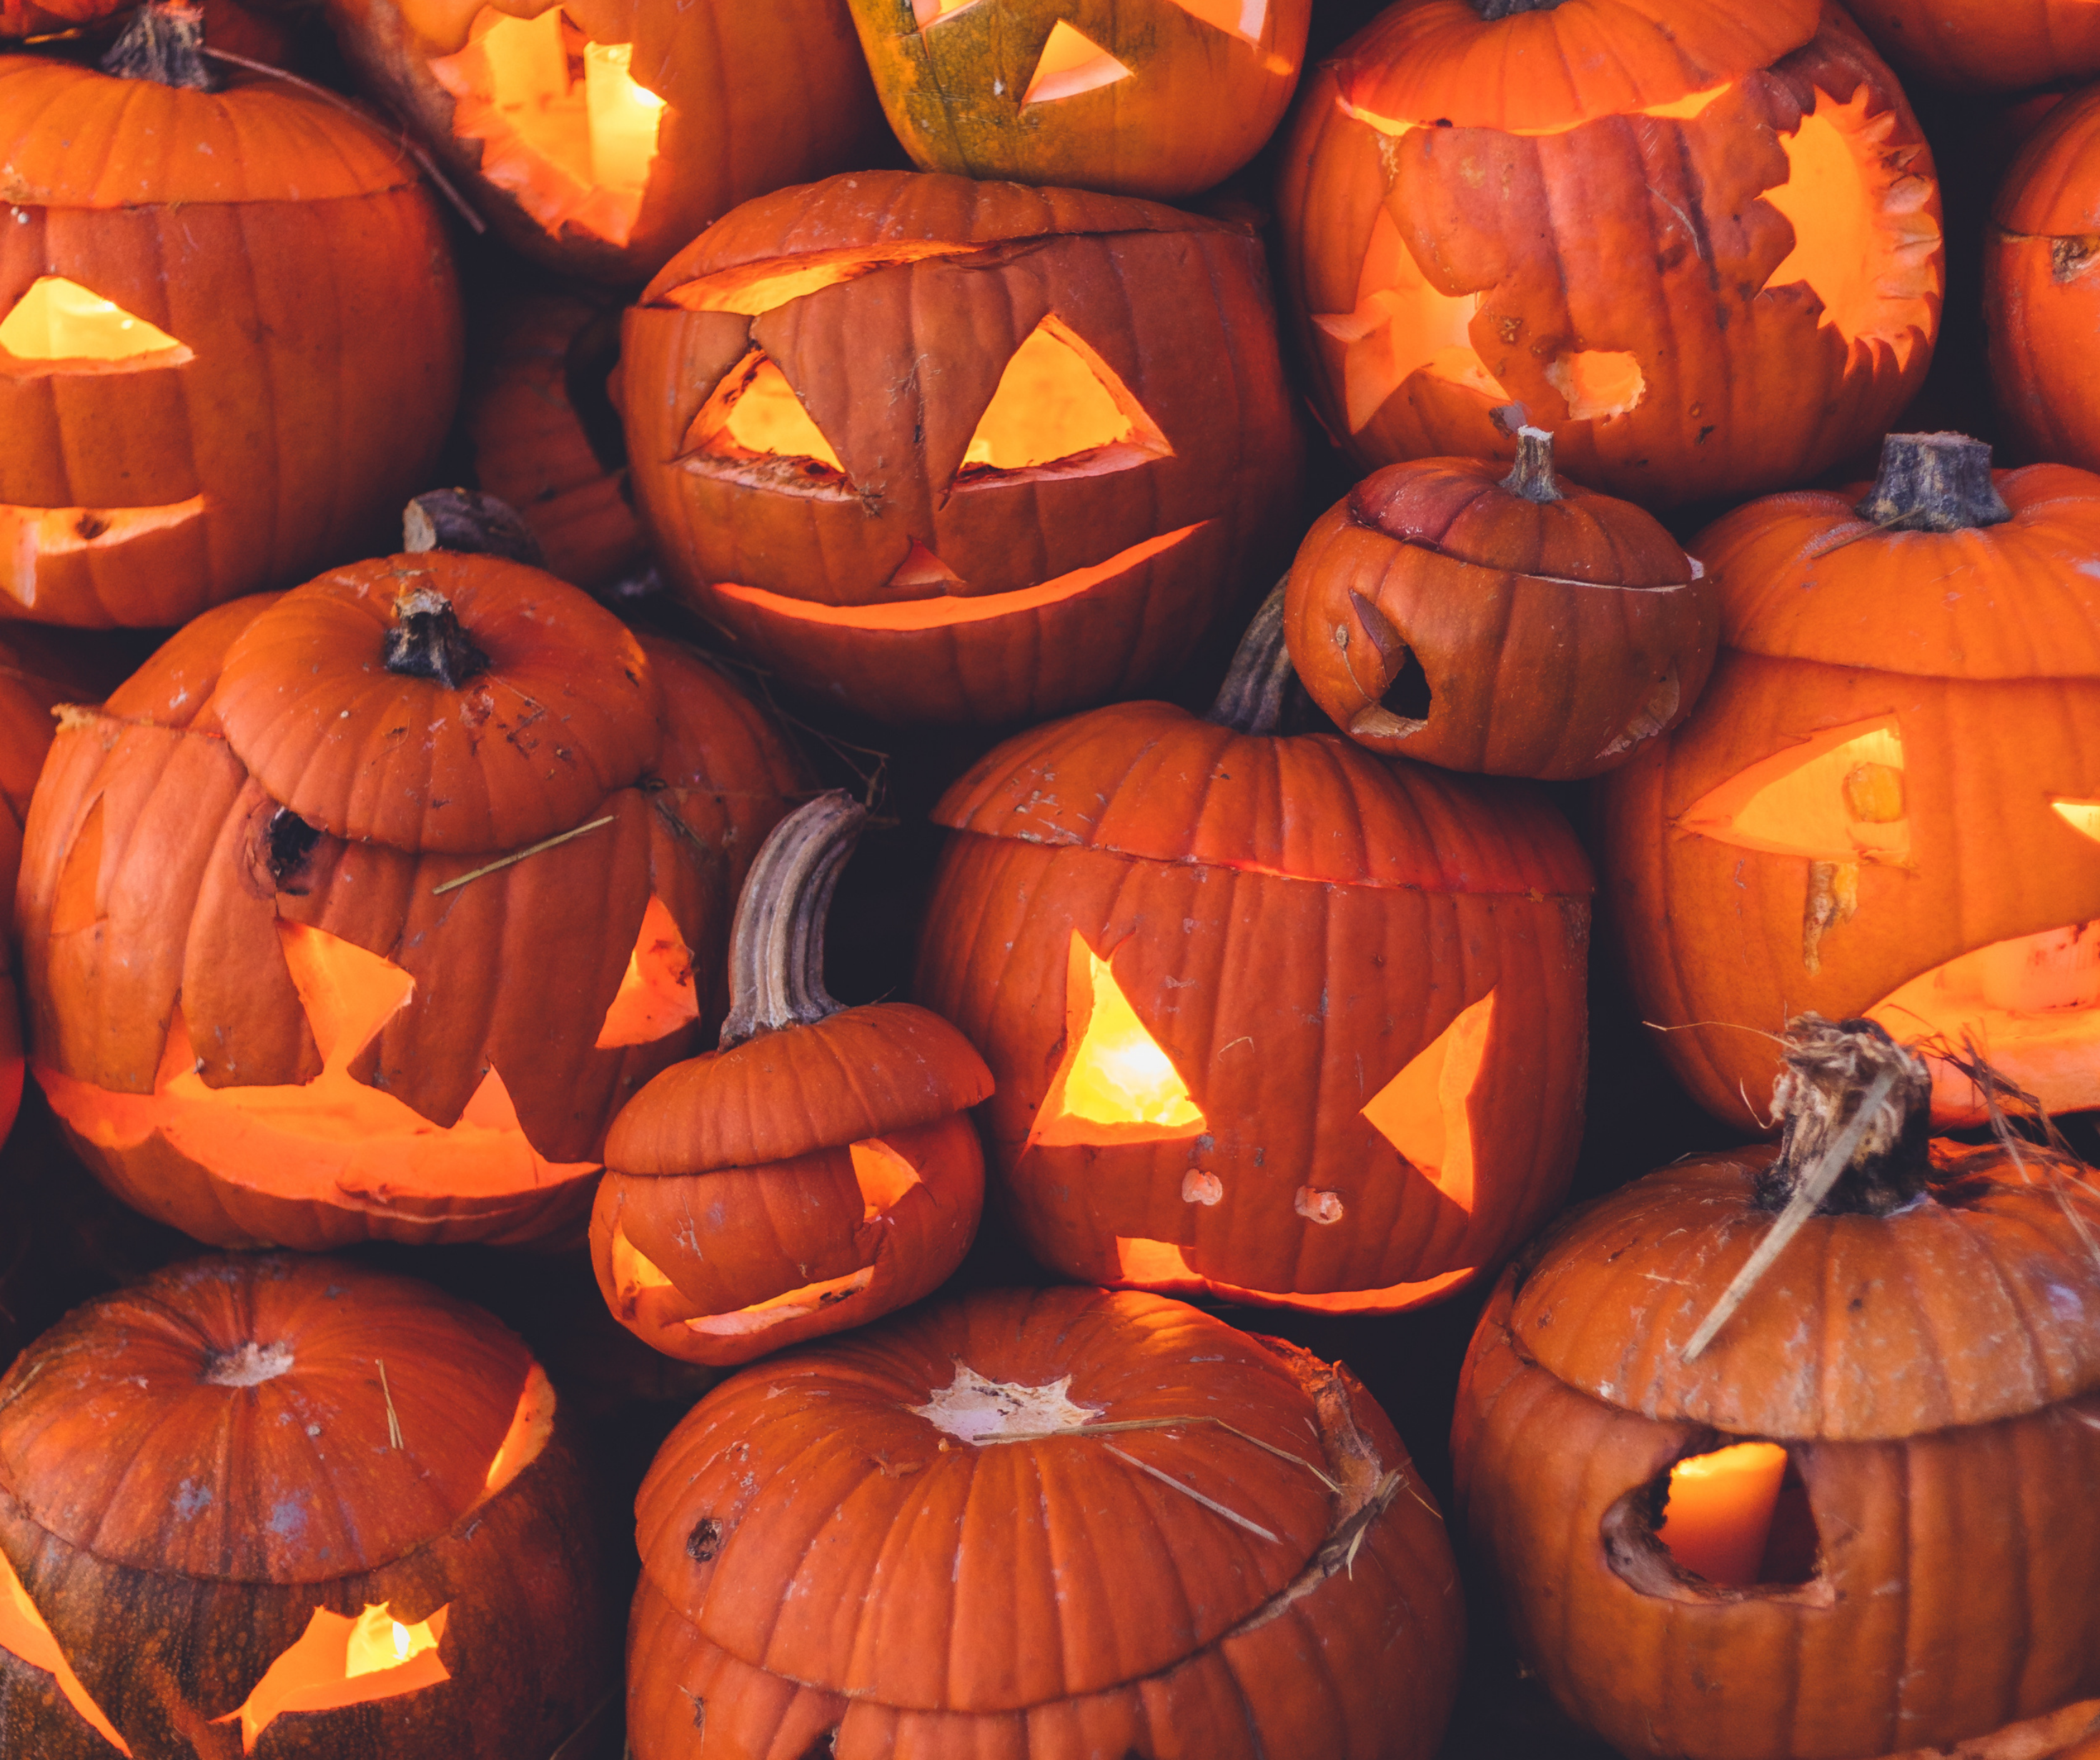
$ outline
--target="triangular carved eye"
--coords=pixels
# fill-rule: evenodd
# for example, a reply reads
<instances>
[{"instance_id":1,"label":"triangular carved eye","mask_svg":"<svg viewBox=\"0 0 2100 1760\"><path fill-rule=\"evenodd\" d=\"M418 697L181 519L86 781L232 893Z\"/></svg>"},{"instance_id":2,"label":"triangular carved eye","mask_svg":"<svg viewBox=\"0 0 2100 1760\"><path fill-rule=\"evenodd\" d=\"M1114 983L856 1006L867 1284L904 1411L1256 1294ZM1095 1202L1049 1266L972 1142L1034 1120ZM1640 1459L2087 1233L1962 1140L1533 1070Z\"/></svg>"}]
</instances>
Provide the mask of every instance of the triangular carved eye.
<instances>
[{"instance_id":1,"label":"triangular carved eye","mask_svg":"<svg viewBox=\"0 0 2100 1760\"><path fill-rule=\"evenodd\" d=\"M1269 0L1171 0L1172 3L1202 22L1258 45L1267 21Z\"/></svg>"},{"instance_id":2,"label":"triangular carved eye","mask_svg":"<svg viewBox=\"0 0 2100 1760\"><path fill-rule=\"evenodd\" d=\"M66 1701L104 1739L129 1760L132 1751L78 1679L7 1556L0 1551L0 1648L33 1667L51 1675Z\"/></svg>"},{"instance_id":3,"label":"triangular carved eye","mask_svg":"<svg viewBox=\"0 0 2100 1760\"><path fill-rule=\"evenodd\" d=\"M1048 1146L1103 1145L1182 1138L1199 1135L1207 1128L1204 1117L1171 1059L1138 1017L1105 961L1097 957L1075 930L1069 946L1065 1055L1040 1109L1030 1142Z\"/></svg>"},{"instance_id":4,"label":"triangular carved eye","mask_svg":"<svg viewBox=\"0 0 2100 1760\"><path fill-rule=\"evenodd\" d=\"M79 359L110 361L179 350L185 359L190 353L177 340L154 325L67 278L48 275L38 279L0 323L0 347L19 359L43 361Z\"/></svg>"},{"instance_id":5,"label":"triangular carved eye","mask_svg":"<svg viewBox=\"0 0 2100 1760\"><path fill-rule=\"evenodd\" d=\"M1701 798L1677 821L1680 829L1762 852L1808 857L1811 860L1849 864L1870 860L1902 866L1910 860L1911 837L1907 813L1903 741L1895 717L1886 716L1824 730L1793 747L1754 764Z\"/></svg>"},{"instance_id":6,"label":"triangular carved eye","mask_svg":"<svg viewBox=\"0 0 2100 1760\"><path fill-rule=\"evenodd\" d=\"M2075 829L2089 838L2100 842L2100 801L2060 799L2051 802L2054 812Z\"/></svg>"},{"instance_id":7,"label":"triangular carved eye","mask_svg":"<svg viewBox=\"0 0 2100 1760\"><path fill-rule=\"evenodd\" d=\"M1061 19L1056 23L1022 99L1022 107L1071 98L1132 77L1132 69Z\"/></svg>"},{"instance_id":8,"label":"triangular carved eye","mask_svg":"<svg viewBox=\"0 0 2100 1760\"><path fill-rule=\"evenodd\" d=\"M1474 1145L1470 1102L1484 1064L1493 1027L1496 992L1493 992L1467 1008L1361 1109L1363 1116L1447 1197L1470 1216L1475 1197Z\"/></svg>"},{"instance_id":9,"label":"triangular carved eye","mask_svg":"<svg viewBox=\"0 0 2100 1760\"><path fill-rule=\"evenodd\" d=\"M311 926L280 919L277 926L287 964L326 1071L344 1071L408 1001L414 989L414 977L382 956Z\"/></svg>"},{"instance_id":10,"label":"triangular carved eye","mask_svg":"<svg viewBox=\"0 0 2100 1760\"><path fill-rule=\"evenodd\" d=\"M426 1619L412 1625L394 1617L388 1603L367 1606L354 1618L316 1608L302 1638L273 1661L244 1705L214 1722L240 1721L244 1753L252 1753L262 1731L281 1714L327 1709L405 1696L451 1679L439 1654L449 1607L440 1607Z\"/></svg>"},{"instance_id":11,"label":"triangular carved eye","mask_svg":"<svg viewBox=\"0 0 2100 1760\"><path fill-rule=\"evenodd\" d=\"M643 1045L663 1038L698 1018L699 1011L690 953L668 909L652 894L620 988L610 1006L595 1045L599 1049Z\"/></svg>"},{"instance_id":12,"label":"triangular carved eye","mask_svg":"<svg viewBox=\"0 0 2100 1760\"><path fill-rule=\"evenodd\" d=\"M1045 470L1078 473L1123 468L1146 458L1171 455L1172 448L1114 370L1072 330L1053 315L1044 318L1012 356L968 444L958 485L964 487L1017 472Z\"/></svg>"},{"instance_id":13,"label":"triangular carved eye","mask_svg":"<svg viewBox=\"0 0 2100 1760\"><path fill-rule=\"evenodd\" d=\"M744 460L776 459L796 461L810 477L844 483L846 473L836 453L777 366L762 350L754 346L721 380L688 428L681 455Z\"/></svg>"}]
</instances>

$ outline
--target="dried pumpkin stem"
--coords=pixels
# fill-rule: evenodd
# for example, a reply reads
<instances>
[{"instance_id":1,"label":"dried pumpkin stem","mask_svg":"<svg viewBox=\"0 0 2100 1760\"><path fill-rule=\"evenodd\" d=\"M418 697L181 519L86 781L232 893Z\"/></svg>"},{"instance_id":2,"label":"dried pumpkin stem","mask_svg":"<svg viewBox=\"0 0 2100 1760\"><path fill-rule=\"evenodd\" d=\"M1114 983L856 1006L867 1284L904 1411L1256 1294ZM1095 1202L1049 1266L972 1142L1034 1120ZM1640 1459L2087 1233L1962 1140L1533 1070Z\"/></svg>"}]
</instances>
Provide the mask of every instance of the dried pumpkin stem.
<instances>
[{"instance_id":1,"label":"dried pumpkin stem","mask_svg":"<svg viewBox=\"0 0 2100 1760\"><path fill-rule=\"evenodd\" d=\"M435 680L448 689L457 689L487 668L488 658L462 627L449 599L429 587L412 587L399 595L393 607L397 623L386 632L383 662L390 673Z\"/></svg>"},{"instance_id":2,"label":"dried pumpkin stem","mask_svg":"<svg viewBox=\"0 0 2100 1760\"><path fill-rule=\"evenodd\" d=\"M1860 517L1885 530L1947 532L1988 526L2010 521L2012 513L1991 478L1991 450L1987 444L1957 433L1890 434L1885 438L1877 477L1871 491L1855 508Z\"/></svg>"},{"instance_id":3,"label":"dried pumpkin stem","mask_svg":"<svg viewBox=\"0 0 2100 1760\"><path fill-rule=\"evenodd\" d=\"M206 91L216 90L219 81L207 61L204 42L204 15L201 7L180 0L148 0L136 13L99 64L102 71L119 77L144 80L172 87Z\"/></svg>"},{"instance_id":4,"label":"dried pumpkin stem","mask_svg":"<svg viewBox=\"0 0 2100 1760\"><path fill-rule=\"evenodd\" d=\"M1512 494L1538 504L1564 499L1553 471L1553 438L1551 432L1528 425L1517 429L1517 455L1512 469L1500 486Z\"/></svg>"},{"instance_id":5,"label":"dried pumpkin stem","mask_svg":"<svg viewBox=\"0 0 2100 1760\"><path fill-rule=\"evenodd\" d=\"M1262 602L1238 647L1227 675L1206 720L1239 733L1260 736L1274 735L1280 727L1286 697L1295 676L1285 640L1284 614L1288 574Z\"/></svg>"},{"instance_id":6,"label":"dried pumpkin stem","mask_svg":"<svg viewBox=\"0 0 2100 1760\"><path fill-rule=\"evenodd\" d=\"M1515 15L1554 10L1563 0L1469 0L1473 10L1484 22L1494 22Z\"/></svg>"},{"instance_id":7,"label":"dried pumpkin stem","mask_svg":"<svg viewBox=\"0 0 2100 1760\"><path fill-rule=\"evenodd\" d=\"M823 964L825 927L838 876L867 818L867 808L845 790L832 790L812 800L779 823L760 850L743 885L733 928L730 968L730 1007L719 1040L725 1051L761 1034L823 1020L842 1007L823 988Z\"/></svg>"},{"instance_id":8,"label":"dried pumpkin stem","mask_svg":"<svg viewBox=\"0 0 2100 1760\"><path fill-rule=\"evenodd\" d=\"M411 554L435 550L496 556L541 569L546 565L542 547L518 513L505 501L482 491L457 488L428 491L411 499L403 510L404 548Z\"/></svg>"}]
</instances>

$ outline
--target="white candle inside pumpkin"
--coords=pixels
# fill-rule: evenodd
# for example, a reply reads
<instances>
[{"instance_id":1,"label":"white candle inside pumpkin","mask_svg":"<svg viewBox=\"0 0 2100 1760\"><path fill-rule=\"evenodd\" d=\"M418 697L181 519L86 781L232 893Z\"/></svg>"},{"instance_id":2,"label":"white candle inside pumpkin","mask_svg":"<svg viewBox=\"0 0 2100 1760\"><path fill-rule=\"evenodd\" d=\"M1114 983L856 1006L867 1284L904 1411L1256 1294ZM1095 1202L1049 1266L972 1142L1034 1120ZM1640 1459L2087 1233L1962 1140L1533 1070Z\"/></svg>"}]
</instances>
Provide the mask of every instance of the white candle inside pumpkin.
<instances>
[{"instance_id":1,"label":"white candle inside pumpkin","mask_svg":"<svg viewBox=\"0 0 2100 1760\"><path fill-rule=\"evenodd\" d=\"M1785 1448L1771 1442L1745 1442L1679 1462L1672 1469L1660 1538L1679 1566L1717 1584L1744 1587L1757 1582L1787 1463Z\"/></svg>"},{"instance_id":2,"label":"white candle inside pumpkin","mask_svg":"<svg viewBox=\"0 0 2100 1760\"><path fill-rule=\"evenodd\" d=\"M587 44L585 50L585 98L590 139L593 182L602 188L639 189L646 183L649 166L655 154L657 135L665 100L638 83L631 76L632 44Z\"/></svg>"}]
</instances>

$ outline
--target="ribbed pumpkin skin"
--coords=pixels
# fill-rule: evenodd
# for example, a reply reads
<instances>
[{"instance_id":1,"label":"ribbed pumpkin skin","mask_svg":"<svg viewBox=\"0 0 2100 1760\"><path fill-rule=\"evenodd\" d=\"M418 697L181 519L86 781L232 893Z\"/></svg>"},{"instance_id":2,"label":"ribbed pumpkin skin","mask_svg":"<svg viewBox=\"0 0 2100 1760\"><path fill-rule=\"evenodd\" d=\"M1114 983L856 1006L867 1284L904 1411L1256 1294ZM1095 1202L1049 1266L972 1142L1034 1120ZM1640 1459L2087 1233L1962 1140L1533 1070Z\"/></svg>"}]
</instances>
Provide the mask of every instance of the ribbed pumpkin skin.
<instances>
[{"instance_id":1,"label":"ribbed pumpkin skin","mask_svg":"<svg viewBox=\"0 0 2100 1760\"><path fill-rule=\"evenodd\" d=\"M1268 739L1236 734L1161 703L1115 706L1016 738L987 757L944 798L934 816L951 827L921 935L914 989L984 1052L999 1086L984 1115L995 1178L1031 1252L1065 1275L1088 1281L1227 1292L1234 1300L1391 1312L1446 1291L1512 1248L1558 1202L1579 1137L1585 1067L1587 867L1564 824L1536 799L1410 766L1392 768L1332 735ZM1152 1142L1030 1142L1068 1045L1069 955L1074 933L1101 959L1203 1115L1203 1134ZM1495 997L1480 1074L1463 1101L1473 1159L1470 1203L1456 1201L1405 1159L1361 1111L1467 1008ZM1125 1268L1118 1239L1175 1243L1194 1274L1158 1283ZM1314 1221L1301 1207L1307 1188L1339 1199L1339 1221ZM1190 1201L1184 1181L1200 1172L1223 1182L1220 1202Z\"/></svg>"},{"instance_id":2,"label":"ribbed pumpkin skin","mask_svg":"<svg viewBox=\"0 0 2100 1760\"><path fill-rule=\"evenodd\" d=\"M2026 87L2080 81L2100 72L2100 21L2081 0L2011 0L2002 5L1984 0L1856 0L1848 8L1878 48L1899 69L1957 90L2016 90Z\"/></svg>"},{"instance_id":3,"label":"ribbed pumpkin skin","mask_svg":"<svg viewBox=\"0 0 2100 1760\"><path fill-rule=\"evenodd\" d=\"M765 718L712 669L667 642L636 642L585 596L539 572L483 558L423 556L338 571L354 582L473 579L518 616L533 606L546 653L611 636L611 649L568 655L577 680L588 683L610 653L636 671L639 704L596 697L567 719L559 697L496 719L488 743L533 748L552 772L562 769L563 741L610 718L632 770L558 825L544 822L559 792L496 792L467 746L439 774L428 769L442 732L419 743L390 737L399 701L456 728L499 693L444 693L380 670L374 623L369 678L353 656L314 679L296 668L249 668L249 703L275 678L289 708L257 724L326 760L291 770L316 833L306 857L280 874L270 862L269 826L280 806L247 771L221 718L223 667L258 628L300 627L260 598L220 609L177 636L98 713L63 728L31 814L19 913L38 1076L90 1165L126 1200L204 1240L318 1247L364 1239L527 1240L564 1230L584 1215L603 1132L624 1097L688 1049L726 1005L721 961L742 870L799 781L797 766ZM301 1165L205 1164L161 1133L152 1108L178 1013L209 1086L307 1083L323 1065L275 925L307 923L398 963L417 987L351 1071L441 1128L452 1124L495 1067L532 1148L561 1170L554 1182L523 1187L459 1160L444 1178L390 1170L343 1185ZM693 957L701 1019L647 1044L595 1048L654 894L669 911ZM332 750L327 721L301 723L300 683L377 692ZM473 824L523 829L517 843L478 840L469 825L437 834L465 849L415 851L448 795ZM609 815L614 822L441 893L435 890L540 838ZM400 843L356 841L391 827Z\"/></svg>"},{"instance_id":4,"label":"ribbed pumpkin skin","mask_svg":"<svg viewBox=\"0 0 2100 1760\"><path fill-rule=\"evenodd\" d=\"M1716 1115L1750 1130L1768 1128L1758 1104L1779 1067L1768 1033L1805 1009L1838 1020L1868 1012L1911 979L1967 951L2100 917L2100 868L2093 844L2049 803L2100 799L2100 585L2081 570L2100 543L2100 479L2062 466L1996 473L2014 520L1964 533L1877 532L1852 511L1864 488L1771 497L1728 514L1692 542L1723 584L1722 655L1695 714L1601 784L1599 824L1607 917L1643 1018L1667 1027L1657 1045L1688 1091ZM1899 729L1911 861L1859 864L1856 913L1822 934L1813 970L1803 950L1811 856L1762 851L1685 829L1686 812L1729 779L1824 730L1890 716ZM1921 1032L1917 1022L1889 1019L1899 1038Z\"/></svg>"},{"instance_id":5,"label":"ribbed pumpkin skin","mask_svg":"<svg viewBox=\"0 0 2100 1760\"><path fill-rule=\"evenodd\" d=\"M1294 318L1327 429L1365 467L1435 455L1511 458L1515 444L1491 415L1512 401L1555 435L1560 465L1582 483L1654 507L1779 487L1810 477L1884 429L1921 383L1937 332L1943 279L1939 196L1929 150L1893 76L1839 9L1794 0L1748 11L1689 0L1621 8L1546 9L1484 24L1462 0L1402 0L1308 76L1284 143L1277 194L1285 266L1282 300ZM1824 111L1864 98L1867 125L1855 162L1894 181L1875 209L1880 243L1861 237L1855 263L1877 293L1860 304L1849 339L1805 280L1767 284L1794 249L1794 227L1766 196L1792 178L1785 147L1821 93ZM1391 341L1425 357L1383 396L1381 294L1405 278L1432 288L1448 342L1489 381L1429 369L1423 330L1398 324ZM1640 376L1638 402L1576 396L1571 363L1584 356L1630 355ZM1728 88L1694 115L1682 108L1724 86Z\"/></svg>"},{"instance_id":6,"label":"ribbed pumpkin skin","mask_svg":"<svg viewBox=\"0 0 2100 1760\"><path fill-rule=\"evenodd\" d=\"M343 1262L193 1261L76 1312L24 1353L0 1388L0 1546L93 1701L125 1736L135 1760L232 1760L242 1752L240 1723L210 1723L242 1705L271 1662L299 1639L315 1607L347 1615L384 1601L405 1624L448 1608L439 1651L447 1682L367 1704L285 1715L263 1730L256 1752L315 1760L383 1753L403 1760L505 1760L551 1749L579 1726L610 1683L592 1518L562 1417L523 1471L491 1495L485 1482L536 1367L523 1344L486 1315L420 1285ZM0 1718L11 1751L45 1760L108 1760L115 1750L60 1693L50 1675L0 1650ZM213 1384L210 1375L242 1344L288 1347L291 1366L250 1387ZM400 1446L389 1446L389 1400L400 1428Z\"/></svg>"},{"instance_id":7,"label":"ribbed pumpkin skin","mask_svg":"<svg viewBox=\"0 0 2100 1760\"><path fill-rule=\"evenodd\" d=\"M2048 1181L2028 1183L2001 1151L1952 1151L1934 1196L1890 1217L1815 1217L1695 1364L1681 1362L1683 1344L1771 1223L1749 1200L1768 1151L1679 1163L1579 1212L1503 1279L1480 1322L1462 1376L1453 1441L1459 1500L1524 1657L1568 1712L1627 1754L1710 1760L1846 1760L1952 1746L2025 1719L2043 1720L2029 1745L1976 1745L1976 1757L2062 1753L2100 1718L2100 1525L2089 1495L2100 1448L2100 1278ZM1679 1460L1742 1436L1784 1441L1807 1486L1821 1545L1820 1576L1802 1586L1724 1590L1674 1575L1665 1556L1626 1576L1614 1569L1603 1533L1607 1511ZM2100 1207L2072 1194L2090 1227Z\"/></svg>"},{"instance_id":8,"label":"ribbed pumpkin skin","mask_svg":"<svg viewBox=\"0 0 2100 1760\"><path fill-rule=\"evenodd\" d=\"M106 540L51 552L0 574L0 615L77 626L171 627L224 600L290 582L377 545L435 463L459 393L461 346L457 290L443 230L410 164L377 129L282 82L255 77L214 95L114 78L60 61L0 58L0 162L10 165L12 221L0 233L0 318L45 275L68 278L167 332L191 357L87 363L20 359L0 351L0 504L10 517L59 508L114 526ZM126 537L122 514L143 507L174 509L201 495L202 513Z\"/></svg>"},{"instance_id":9,"label":"ribbed pumpkin skin","mask_svg":"<svg viewBox=\"0 0 2100 1760\"><path fill-rule=\"evenodd\" d=\"M921 25L909 0L849 0L889 125L920 169L1176 200L1213 187L1258 152L1281 121L1297 82L1312 10L1310 0L1264 0L1255 37L1201 17L1179 0L1154 0L1139 6L1030 3L960 9ZM1024 103L1045 49L1061 22L1125 68L1128 76L1072 96Z\"/></svg>"},{"instance_id":10,"label":"ribbed pumpkin skin","mask_svg":"<svg viewBox=\"0 0 2100 1760\"><path fill-rule=\"evenodd\" d=\"M987 1753L1049 1760L1205 1754L1222 1760L1411 1760L1433 1753L1449 1714L1462 1630L1457 1582L1440 1519L1418 1489L1391 1426L1352 1378L1285 1345L1265 1345L1179 1304L1141 1295L1057 1289L982 1294L746 1371L709 1395L665 1444L636 1503L643 1571L629 1636L629 1724L638 1760L739 1760L804 1753L829 1736L839 1760L973 1760ZM993 1382L1056 1392L1105 1423L1213 1414L1296 1461L1205 1423L984 1445L959 1439L912 1411L950 1386L962 1364ZM1299 1461L1319 1465L1356 1499L1392 1472L1401 1479L1363 1533L1352 1573L1330 1539L1341 1505ZM1257 1537L1105 1451L1110 1445L1268 1529Z\"/></svg>"}]
</instances>

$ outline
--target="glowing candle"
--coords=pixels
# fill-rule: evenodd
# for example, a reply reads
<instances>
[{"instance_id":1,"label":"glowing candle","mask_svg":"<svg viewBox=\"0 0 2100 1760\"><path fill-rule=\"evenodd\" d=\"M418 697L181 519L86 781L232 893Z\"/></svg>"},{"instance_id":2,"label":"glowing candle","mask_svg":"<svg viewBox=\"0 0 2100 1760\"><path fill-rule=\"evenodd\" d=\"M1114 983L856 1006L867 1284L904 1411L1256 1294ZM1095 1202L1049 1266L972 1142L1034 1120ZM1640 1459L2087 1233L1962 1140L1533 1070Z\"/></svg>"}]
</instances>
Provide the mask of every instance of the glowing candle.
<instances>
[{"instance_id":1,"label":"glowing candle","mask_svg":"<svg viewBox=\"0 0 2100 1760\"><path fill-rule=\"evenodd\" d=\"M649 165L655 153L658 130L665 100L638 84L629 74L633 45L589 43L585 47L585 95L591 147L592 179L601 187L638 189L646 183Z\"/></svg>"},{"instance_id":2,"label":"glowing candle","mask_svg":"<svg viewBox=\"0 0 2100 1760\"><path fill-rule=\"evenodd\" d=\"M1672 1469L1660 1539L1679 1566L1717 1584L1742 1586L1757 1582L1788 1458L1783 1447L1770 1442L1745 1442L1680 1461Z\"/></svg>"}]
</instances>

